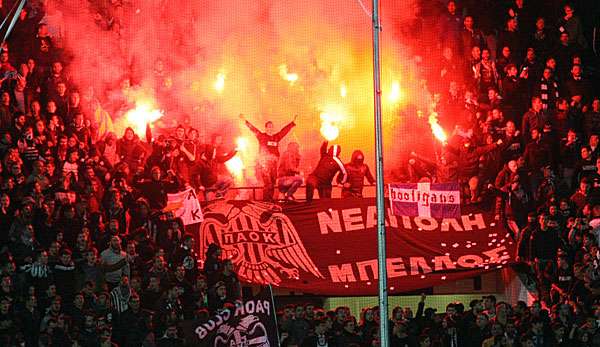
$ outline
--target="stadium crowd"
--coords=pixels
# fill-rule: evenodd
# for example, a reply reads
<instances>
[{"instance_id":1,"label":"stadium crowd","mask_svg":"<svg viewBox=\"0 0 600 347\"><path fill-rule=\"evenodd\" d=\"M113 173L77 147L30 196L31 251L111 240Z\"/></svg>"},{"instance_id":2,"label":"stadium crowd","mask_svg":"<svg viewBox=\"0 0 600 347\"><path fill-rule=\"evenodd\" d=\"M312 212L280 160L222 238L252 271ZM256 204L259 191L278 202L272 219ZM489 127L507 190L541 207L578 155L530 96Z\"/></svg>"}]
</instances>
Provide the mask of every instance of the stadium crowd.
<instances>
[{"instance_id":1,"label":"stadium crowd","mask_svg":"<svg viewBox=\"0 0 600 347\"><path fill-rule=\"evenodd\" d=\"M223 164L236 153L216 134L207 142L196 129L179 125L172 136L153 137L149 130L144 141L130 128L121 137L101 131L109 120L98 99L71 83L60 33L69 28L55 27L61 6L46 6L46 1L30 1L20 14L14 29L0 53L0 229L0 346L183 346L179 324L185 319L207 319L210 314L241 299L241 286L230 261L221 260L219 247L210 246L204 264L198 261L193 237L184 233L181 223L163 212L167 194L189 185L205 191L208 199L222 197L233 182ZM589 42L590 23L582 22L574 5L557 6L553 0L540 7L527 0L449 2L444 4L433 49L441 56L423 61L423 72L435 94L435 107L444 126L456 131L434 160L414 154L402 171L401 180L460 181L467 203L495 202L496 217L510 225L518 244L519 271L533 279L537 299L533 304L497 302L492 295L471 302L467 311L462 303L450 303L443 314L426 307L424 295L414 315L411 308L395 308L390 317L392 347L433 346L600 346L600 200L600 100L592 85L595 42ZM279 325L284 346L378 346L378 308L365 308L357 320L346 307L327 312L313 305L295 305L282 308ZM260 143L259 175L265 186L265 201L276 198L275 186L288 201L304 180L299 174L299 148L294 142L280 155L277 144L296 123L292 122L277 133L270 122L262 132L242 117ZM355 152L349 164L341 164L338 147L323 143L319 163L306 180L308 201L316 188L321 198L330 196L335 176L343 186L343 196L362 196L363 180L374 181L360 151ZM98 24L107 30L117 30L121 1L89 1L97 13ZM10 1L1 1L0 13L8 13ZM162 76L163 64L157 64L157 80Z\"/></svg>"}]
</instances>

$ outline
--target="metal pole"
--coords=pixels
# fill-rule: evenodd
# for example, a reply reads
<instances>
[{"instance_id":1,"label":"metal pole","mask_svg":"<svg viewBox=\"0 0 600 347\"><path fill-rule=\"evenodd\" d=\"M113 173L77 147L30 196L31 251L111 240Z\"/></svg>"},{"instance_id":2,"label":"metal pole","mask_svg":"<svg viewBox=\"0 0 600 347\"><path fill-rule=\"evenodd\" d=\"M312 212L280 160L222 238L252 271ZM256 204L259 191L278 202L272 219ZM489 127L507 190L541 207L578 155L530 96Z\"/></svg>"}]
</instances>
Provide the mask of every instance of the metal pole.
<instances>
[{"instance_id":1,"label":"metal pole","mask_svg":"<svg viewBox=\"0 0 600 347\"><path fill-rule=\"evenodd\" d=\"M385 211L384 198L383 154L382 137L382 114L381 99L380 56L379 39L381 27L379 16L379 0L372 0L373 45L374 104L375 132L376 160L376 179L377 221L378 243L378 270L379 292L380 328L380 347L389 347L388 318L387 278L386 259Z\"/></svg>"}]
</instances>

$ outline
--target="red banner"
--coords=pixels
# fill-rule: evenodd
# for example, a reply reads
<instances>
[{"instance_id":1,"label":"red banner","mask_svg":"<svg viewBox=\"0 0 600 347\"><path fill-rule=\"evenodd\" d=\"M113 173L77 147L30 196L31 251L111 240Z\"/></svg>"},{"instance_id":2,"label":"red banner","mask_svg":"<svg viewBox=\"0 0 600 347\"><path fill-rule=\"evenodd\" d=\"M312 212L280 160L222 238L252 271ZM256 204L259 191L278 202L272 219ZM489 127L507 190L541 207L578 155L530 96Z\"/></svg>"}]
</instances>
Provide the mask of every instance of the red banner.
<instances>
[{"instance_id":1,"label":"red banner","mask_svg":"<svg viewBox=\"0 0 600 347\"><path fill-rule=\"evenodd\" d=\"M200 251L203 256L210 242L218 244L223 248L223 256L232 259L241 280L251 283L267 283L301 292L328 295L376 295L378 282L376 214L375 199L320 199L311 203L283 205L252 201L218 201L208 204L204 209L204 219L200 228ZM491 212L463 206L461 218L436 219L428 217L393 216L388 209L386 214L388 287L391 294L439 285L444 282L473 276L505 266L514 260L514 244L507 231L495 221Z\"/></svg>"}]
</instances>

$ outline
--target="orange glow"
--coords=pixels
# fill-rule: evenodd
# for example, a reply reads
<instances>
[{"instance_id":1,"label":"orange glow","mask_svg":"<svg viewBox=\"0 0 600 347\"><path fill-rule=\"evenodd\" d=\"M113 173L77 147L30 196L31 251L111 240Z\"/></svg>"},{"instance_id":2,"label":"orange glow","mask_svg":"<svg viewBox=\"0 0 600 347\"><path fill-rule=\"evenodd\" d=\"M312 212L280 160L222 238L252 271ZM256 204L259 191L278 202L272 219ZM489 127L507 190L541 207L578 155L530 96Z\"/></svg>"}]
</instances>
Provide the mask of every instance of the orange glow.
<instances>
[{"instance_id":1,"label":"orange glow","mask_svg":"<svg viewBox=\"0 0 600 347\"><path fill-rule=\"evenodd\" d=\"M217 76L214 86L215 89L219 94L222 93L225 87L225 83L226 75L222 72L220 72Z\"/></svg>"},{"instance_id":2,"label":"orange glow","mask_svg":"<svg viewBox=\"0 0 600 347\"><path fill-rule=\"evenodd\" d=\"M436 112L432 112L429 117L429 122L433 134L436 139L445 144L447 141L447 136L443 128L439 125Z\"/></svg>"},{"instance_id":3,"label":"orange glow","mask_svg":"<svg viewBox=\"0 0 600 347\"><path fill-rule=\"evenodd\" d=\"M164 115L162 111L154 108L154 102L149 99L140 99L135 102L136 106L134 109L130 110L125 114L125 118L127 125L132 127L136 134L145 134L146 124L151 124L159 119Z\"/></svg>"},{"instance_id":4,"label":"orange glow","mask_svg":"<svg viewBox=\"0 0 600 347\"><path fill-rule=\"evenodd\" d=\"M245 152L248 148L248 139L245 137L238 137L236 140L236 146L237 150L241 152Z\"/></svg>"},{"instance_id":5,"label":"orange glow","mask_svg":"<svg viewBox=\"0 0 600 347\"><path fill-rule=\"evenodd\" d=\"M340 95L343 99L344 98L347 96L347 88L345 84L342 84L340 88Z\"/></svg>"},{"instance_id":6,"label":"orange glow","mask_svg":"<svg viewBox=\"0 0 600 347\"><path fill-rule=\"evenodd\" d=\"M339 127L339 123L342 121L343 117L340 113L334 113L324 112L320 114L321 126L320 131L323 137L328 141L333 141L337 139L340 132Z\"/></svg>"},{"instance_id":7,"label":"orange glow","mask_svg":"<svg viewBox=\"0 0 600 347\"><path fill-rule=\"evenodd\" d=\"M404 98L404 94L402 90L398 81L394 81L391 86L391 90L388 99L390 103L395 104L399 103Z\"/></svg>"},{"instance_id":8,"label":"orange glow","mask_svg":"<svg viewBox=\"0 0 600 347\"><path fill-rule=\"evenodd\" d=\"M290 73L289 74L288 69L286 64L281 64L279 67L279 74L283 79L287 81L292 85L299 79L299 77L297 73Z\"/></svg>"},{"instance_id":9,"label":"orange glow","mask_svg":"<svg viewBox=\"0 0 600 347\"><path fill-rule=\"evenodd\" d=\"M228 170L234 177L238 182L242 180L244 172L245 166L242 160L238 154L228 161L225 164Z\"/></svg>"}]
</instances>

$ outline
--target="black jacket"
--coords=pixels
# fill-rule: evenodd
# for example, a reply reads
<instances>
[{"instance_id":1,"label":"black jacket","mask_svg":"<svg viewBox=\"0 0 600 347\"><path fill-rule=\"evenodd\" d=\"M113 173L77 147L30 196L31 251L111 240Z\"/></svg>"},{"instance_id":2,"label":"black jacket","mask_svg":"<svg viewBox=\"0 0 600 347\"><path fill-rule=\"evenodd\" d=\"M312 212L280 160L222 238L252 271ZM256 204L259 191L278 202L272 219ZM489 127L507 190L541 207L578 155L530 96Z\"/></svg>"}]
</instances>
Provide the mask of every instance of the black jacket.
<instances>
[{"instance_id":1,"label":"black jacket","mask_svg":"<svg viewBox=\"0 0 600 347\"><path fill-rule=\"evenodd\" d=\"M334 145L328 148L327 150L328 142L324 141L320 149L321 155L319 162L311 175L317 179L320 184L326 185L330 185L336 174L340 173L344 176L339 181L343 183L347 181L347 172L339 157L340 151L340 145Z\"/></svg>"}]
</instances>

